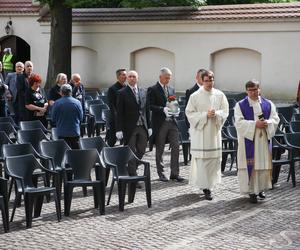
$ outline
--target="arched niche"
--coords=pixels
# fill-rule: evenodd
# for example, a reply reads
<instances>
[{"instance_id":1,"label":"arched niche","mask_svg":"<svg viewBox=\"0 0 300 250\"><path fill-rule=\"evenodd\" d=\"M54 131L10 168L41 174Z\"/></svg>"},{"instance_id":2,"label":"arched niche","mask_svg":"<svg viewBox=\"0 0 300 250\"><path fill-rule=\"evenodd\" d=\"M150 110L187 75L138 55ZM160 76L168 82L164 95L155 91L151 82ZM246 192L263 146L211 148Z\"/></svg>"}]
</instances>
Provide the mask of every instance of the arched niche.
<instances>
[{"instance_id":1,"label":"arched niche","mask_svg":"<svg viewBox=\"0 0 300 250\"><path fill-rule=\"evenodd\" d=\"M251 49L243 48L228 48L219 50L211 54L211 68L215 74L215 81L216 87L222 90L227 91L243 91L246 89L244 87L246 82L251 79L261 80L261 53Z\"/></svg>"},{"instance_id":2,"label":"arched niche","mask_svg":"<svg viewBox=\"0 0 300 250\"><path fill-rule=\"evenodd\" d=\"M71 62L72 69L72 73L78 73L81 75L82 81L85 85L86 87L93 88L99 88L99 76L100 72L97 68L97 51L94 50L87 47L81 46L73 46L72 49L72 64Z\"/></svg>"},{"instance_id":3,"label":"arched niche","mask_svg":"<svg viewBox=\"0 0 300 250\"><path fill-rule=\"evenodd\" d=\"M152 85L157 82L159 74L159 70L163 67L167 67L171 70L173 74L171 82L174 87L175 85L175 57L174 53L164 49L153 47L142 48L131 53L131 68L137 71L139 75L139 82L140 86L144 87L148 87Z\"/></svg>"}]
</instances>

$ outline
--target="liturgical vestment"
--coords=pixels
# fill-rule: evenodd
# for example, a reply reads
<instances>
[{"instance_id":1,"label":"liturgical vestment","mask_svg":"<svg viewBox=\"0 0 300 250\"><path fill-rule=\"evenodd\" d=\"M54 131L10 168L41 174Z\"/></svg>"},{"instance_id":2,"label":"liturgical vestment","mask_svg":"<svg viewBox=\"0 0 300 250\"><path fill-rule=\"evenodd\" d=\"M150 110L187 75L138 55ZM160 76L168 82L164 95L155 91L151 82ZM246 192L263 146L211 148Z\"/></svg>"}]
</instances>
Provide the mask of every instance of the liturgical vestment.
<instances>
[{"instance_id":1,"label":"liturgical vestment","mask_svg":"<svg viewBox=\"0 0 300 250\"><path fill-rule=\"evenodd\" d=\"M222 156L222 143L221 130L229 112L229 107L227 99L223 92L214 88L210 91L206 91L202 86L198 91L194 92L190 97L189 101L186 108L186 115L190 124L191 152L192 158L189 182L192 185L200 188L201 189L212 189L214 185L221 181L221 169L220 165ZM211 118L207 118L207 112L210 108L215 109L215 117Z\"/></svg>"},{"instance_id":2,"label":"liturgical vestment","mask_svg":"<svg viewBox=\"0 0 300 250\"><path fill-rule=\"evenodd\" d=\"M247 97L236 104L234 112L235 114L235 125L237 130L238 140L238 152L237 156L238 164L238 177L241 194L247 194L251 193L256 194L272 187L271 183L272 173L272 150L270 142L275 133L280 120L277 114L275 105L270 101L262 97L255 101ZM265 129L256 128L256 122L259 118L262 114L268 125Z\"/></svg>"}]
</instances>

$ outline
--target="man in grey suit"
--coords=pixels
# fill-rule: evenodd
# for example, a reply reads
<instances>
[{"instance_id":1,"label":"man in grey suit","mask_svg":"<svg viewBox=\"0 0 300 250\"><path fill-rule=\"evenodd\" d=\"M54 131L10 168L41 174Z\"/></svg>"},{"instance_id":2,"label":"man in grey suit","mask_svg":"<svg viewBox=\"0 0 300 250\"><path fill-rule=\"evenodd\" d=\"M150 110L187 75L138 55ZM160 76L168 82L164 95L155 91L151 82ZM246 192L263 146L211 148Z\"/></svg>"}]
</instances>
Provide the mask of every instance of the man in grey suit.
<instances>
[{"instance_id":1,"label":"man in grey suit","mask_svg":"<svg viewBox=\"0 0 300 250\"><path fill-rule=\"evenodd\" d=\"M164 173L164 169L163 156L165 145L167 141L170 143L171 151L171 168L170 179L180 182L184 180L179 174L179 133L177 125L174 116L178 115L180 114L172 114L167 106L168 97L175 94L175 90L168 85L171 79L172 73L170 69L166 68L162 68L160 71L159 80L155 85L148 88L148 92L147 96L152 114L152 119L154 139L156 148L156 159L157 171L160 181L167 182L168 180Z\"/></svg>"},{"instance_id":2,"label":"man in grey suit","mask_svg":"<svg viewBox=\"0 0 300 250\"><path fill-rule=\"evenodd\" d=\"M127 73L127 79L128 85L120 90L118 91L117 102L117 109L116 136L119 140L123 139L124 144L129 146L136 156L141 159L145 152L147 144L148 137L150 137L152 133L150 122L150 118L149 109L147 105L146 98L146 92L141 88L139 88L137 84L138 80L138 73L132 70ZM128 171L130 175L136 175L137 165L135 161L130 161L128 167Z\"/></svg>"},{"instance_id":3,"label":"man in grey suit","mask_svg":"<svg viewBox=\"0 0 300 250\"><path fill-rule=\"evenodd\" d=\"M5 80L5 85L6 83L9 89L9 93L10 93L7 97L8 104L8 108L10 113L13 117L16 123L18 122L18 109L17 90L17 75L20 74L20 75L23 74L24 68L24 64L21 62L17 62L15 65L15 71L17 72L8 73Z\"/></svg>"}]
</instances>

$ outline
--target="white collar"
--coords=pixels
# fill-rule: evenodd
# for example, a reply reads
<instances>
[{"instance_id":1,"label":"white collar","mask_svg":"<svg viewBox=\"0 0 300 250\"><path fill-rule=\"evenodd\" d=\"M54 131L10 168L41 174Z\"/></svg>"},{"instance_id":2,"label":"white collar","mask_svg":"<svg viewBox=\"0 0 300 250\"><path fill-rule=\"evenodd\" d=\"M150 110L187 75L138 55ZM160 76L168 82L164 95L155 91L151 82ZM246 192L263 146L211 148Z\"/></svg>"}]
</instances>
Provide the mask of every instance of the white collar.
<instances>
[{"instance_id":1,"label":"white collar","mask_svg":"<svg viewBox=\"0 0 300 250\"><path fill-rule=\"evenodd\" d=\"M257 103L261 104L259 103L261 103L261 98L262 97L258 96L258 100L253 100L247 96L248 100L250 106L252 106Z\"/></svg>"}]
</instances>

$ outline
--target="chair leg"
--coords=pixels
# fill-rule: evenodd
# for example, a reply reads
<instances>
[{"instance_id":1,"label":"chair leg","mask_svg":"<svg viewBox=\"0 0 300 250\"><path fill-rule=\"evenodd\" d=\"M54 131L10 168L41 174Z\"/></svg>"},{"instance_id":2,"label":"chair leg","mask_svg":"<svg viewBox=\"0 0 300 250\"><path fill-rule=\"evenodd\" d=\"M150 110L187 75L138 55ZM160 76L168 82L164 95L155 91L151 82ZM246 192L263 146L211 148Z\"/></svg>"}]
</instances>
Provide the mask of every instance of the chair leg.
<instances>
[{"instance_id":1,"label":"chair leg","mask_svg":"<svg viewBox=\"0 0 300 250\"><path fill-rule=\"evenodd\" d=\"M93 190L94 204L94 208L98 208L99 206L99 188L95 186L93 186Z\"/></svg>"},{"instance_id":2,"label":"chair leg","mask_svg":"<svg viewBox=\"0 0 300 250\"><path fill-rule=\"evenodd\" d=\"M228 154L227 153L223 153L222 155L221 168L221 172L224 172L225 170L227 160Z\"/></svg>"},{"instance_id":3,"label":"chair leg","mask_svg":"<svg viewBox=\"0 0 300 250\"><path fill-rule=\"evenodd\" d=\"M151 191L151 183L150 179L148 179L145 181L145 185L146 195L148 208L150 208L152 206Z\"/></svg>"},{"instance_id":4,"label":"chair leg","mask_svg":"<svg viewBox=\"0 0 300 250\"><path fill-rule=\"evenodd\" d=\"M72 199L73 187L72 187L68 185L66 185L64 189L64 214L65 216L69 216L70 214L71 203Z\"/></svg>"},{"instance_id":5,"label":"chair leg","mask_svg":"<svg viewBox=\"0 0 300 250\"><path fill-rule=\"evenodd\" d=\"M125 200L126 188L126 183L122 182L124 181L119 181L118 184L118 188L119 204L119 211L124 211Z\"/></svg>"},{"instance_id":6,"label":"chair leg","mask_svg":"<svg viewBox=\"0 0 300 250\"><path fill-rule=\"evenodd\" d=\"M14 182L14 178L11 178L11 180L9 185L8 198L8 202L10 199L11 194L13 186L13 185L15 181Z\"/></svg>"},{"instance_id":7,"label":"chair leg","mask_svg":"<svg viewBox=\"0 0 300 250\"><path fill-rule=\"evenodd\" d=\"M107 186L109 178L110 172L110 168L106 168L105 171L106 173L105 186Z\"/></svg>"},{"instance_id":8,"label":"chair leg","mask_svg":"<svg viewBox=\"0 0 300 250\"><path fill-rule=\"evenodd\" d=\"M32 217L33 203L33 199L31 195L25 193L24 201L25 205L26 219L26 226L27 228L31 228L32 224Z\"/></svg>"},{"instance_id":9,"label":"chair leg","mask_svg":"<svg viewBox=\"0 0 300 250\"><path fill-rule=\"evenodd\" d=\"M9 227L8 216L5 206L5 202L4 197L0 197L0 208L2 215L2 217L3 225L5 233L9 231Z\"/></svg>"},{"instance_id":10,"label":"chair leg","mask_svg":"<svg viewBox=\"0 0 300 250\"><path fill-rule=\"evenodd\" d=\"M296 181L295 170L295 164L294 163L290 165L290 170L292 181L293 187L297 186L296 185Z\"/></svg>"},{"instance_id":11,"label":"chair leg","mask_svg":"<svg viewBox=\"0 0 300 250\"><path fill-rule=\"evenodd\" d=\"M82 187L83 195L85 198L87 195L87 187Z\"/></svg>"},{"instance_id":12,"label":"chair leg","mask_svg":"<svg viewBox=\"0 0 300 250\"><path fill-rule=\"evenodd\" d=\"M43 175L44 186L46 187L50 187L50 184L51 180L50 182L51 177L49 173L48 172L44 174L46 175L44 177ZM47 194L46 195L46 199L47 203L49 203L51 199L50 194L51 193Z\"/></svg>"},{"instance_id":13,"label":"chair leg","mask_svg":"<svg viewBox=\"0 0 300 250\"><path fill-rule=\"evenodd\" d=\"M35 199L34 214L34 218L36 218L40 216L43 203L44 195L37 195Z\"/></svg>"},{"instance_id":14,"label":"chair leg","mask_svg":"<svg viewBox=\"0 0 300 250\"><path fill-rule=\"evenodd\" d=\"M99 185L98 189L98 193L99 197L98 195L99 207L100 215L104 215L105 213L105 187L104 182L101 182Z\"/></svg>"},{"instance_id":15,"label":"chair leg","mask_svg":"<svg viewBox=\"0 0 300 250\"><path fill-rule=\"evenodd\" d=\"M59 200L57 191L54 191L53 196L54 198L56 211L58 222L60 222L61 218L61 211L60 198Z\"/></svg>"},{"instance_id":16,"label":"chair leg","mask_svg":"<svg viewBox=\"0 0 300 250\"><path fill-rule=\"evenodd\" d=\"M108 205L109 205L112 193L115 181L116 180L112 179L110 190L108 199L107 204Z\"/></svg>"},{"instance_id":17,"label":"chair leg","mask_svg":"<svg viewBox=\"0 0 300 250\"><path fill-rule=\"evenodd\" d=\"M14 221L13 220L13 219L17 205L18 205L21 199L21 193L16 193L15 202L14 200L13 210L11 216L10 222Z\"/></svg>"}]
</instances>

